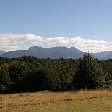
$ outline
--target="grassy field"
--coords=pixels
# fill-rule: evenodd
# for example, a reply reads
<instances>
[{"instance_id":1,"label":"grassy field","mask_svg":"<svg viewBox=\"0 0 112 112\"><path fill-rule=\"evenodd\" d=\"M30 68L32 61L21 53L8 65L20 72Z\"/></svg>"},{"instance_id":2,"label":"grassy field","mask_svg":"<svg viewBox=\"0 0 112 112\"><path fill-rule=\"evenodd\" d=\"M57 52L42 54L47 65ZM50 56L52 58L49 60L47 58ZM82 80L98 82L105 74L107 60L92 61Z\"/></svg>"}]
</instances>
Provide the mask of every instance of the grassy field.
<instances>
[{"instance_id":1,"label":"grassy field","mask_svg":"<svg viewBox=\"0 0 112 112\"><path fill-rule=\"evenodd\" d=\"M58 92L54 93L50 92L46 92L28 93L10 94L1 94L0 97L0 112L112 112L112 91L100 90L98 91L87 91L69 92Z\"/></svg>"}]
</instances>

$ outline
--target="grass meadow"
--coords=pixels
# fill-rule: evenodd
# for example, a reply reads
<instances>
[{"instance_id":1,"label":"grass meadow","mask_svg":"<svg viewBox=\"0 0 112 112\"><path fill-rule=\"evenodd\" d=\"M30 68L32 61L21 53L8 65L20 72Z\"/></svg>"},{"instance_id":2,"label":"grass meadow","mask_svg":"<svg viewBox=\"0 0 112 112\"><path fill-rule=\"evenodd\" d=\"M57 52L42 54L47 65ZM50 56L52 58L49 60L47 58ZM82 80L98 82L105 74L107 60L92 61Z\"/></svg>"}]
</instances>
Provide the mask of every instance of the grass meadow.
<instances>
[{"instance_id":1,"label":"grass meadow","mask_svg":"<svg viewBox=\"0 0 112 112\"><path fill-rule=\"evenodd\" d=\"M0 112L112 112L112 91L104 90L98 90L94 91L90 90L92 91L84 91L60 92L47 92L49 91L44 92L26 93L8 94L0 94Z\"/></svg>"}]
</instances>

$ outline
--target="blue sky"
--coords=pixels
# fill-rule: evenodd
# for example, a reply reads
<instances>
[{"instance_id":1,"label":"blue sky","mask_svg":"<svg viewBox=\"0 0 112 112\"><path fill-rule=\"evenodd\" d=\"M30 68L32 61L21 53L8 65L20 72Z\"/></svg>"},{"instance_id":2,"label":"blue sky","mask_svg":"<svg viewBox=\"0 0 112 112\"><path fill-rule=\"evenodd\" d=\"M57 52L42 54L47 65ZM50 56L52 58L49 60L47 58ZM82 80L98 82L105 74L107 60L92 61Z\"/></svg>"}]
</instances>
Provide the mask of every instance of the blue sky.
<instances>
[{"instance_id":1,"label":"blue sky","mask_svg":"<svg viewBox=\"0 0 112 112\"><path fill-rule=\"evenodd\" d=\"M97 40L112 41L112 0L0 0L0 29L1 39L3 34L33 34L37 36L41 36L44 39L59 37L70 37L68 38L79 37L86 39Z\"/></svg>"}]
</instances>

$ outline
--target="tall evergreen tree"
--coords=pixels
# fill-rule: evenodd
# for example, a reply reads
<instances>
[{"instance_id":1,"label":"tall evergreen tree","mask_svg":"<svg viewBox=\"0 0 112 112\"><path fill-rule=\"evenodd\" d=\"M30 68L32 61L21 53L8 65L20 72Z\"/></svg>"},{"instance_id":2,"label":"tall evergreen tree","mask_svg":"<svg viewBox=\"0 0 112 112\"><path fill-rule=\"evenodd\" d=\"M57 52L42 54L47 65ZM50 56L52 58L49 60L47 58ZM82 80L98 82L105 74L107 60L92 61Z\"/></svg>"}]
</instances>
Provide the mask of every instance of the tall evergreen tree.
<instances>
[{"instance_id":1,"label":"tall evergreen tree","mask_svg":"<svg viewBox=\"0 0 112 112\"><path fill-rule=\"evenodd\" d=\"M0 67L0 92L2 92L6 90L7 90L7 89L10 84L10 79L8 69L5 67Z\"/></svg>"},{"instance_id":2,"label":"tall evergreen tree","mask_svg":"<svg viewBox=\"0 0 112 112\"><path fill-rule=\"evenodd\" d=\"M86 88L90 89L103 87L105 84L105 75L103 70L100 64L89 54L89 53L83 56L85 57L81 60L80 61L79 68L77 72L77 74L75 78L75 86L77 89Z\"/></svg>"}]
</instances>

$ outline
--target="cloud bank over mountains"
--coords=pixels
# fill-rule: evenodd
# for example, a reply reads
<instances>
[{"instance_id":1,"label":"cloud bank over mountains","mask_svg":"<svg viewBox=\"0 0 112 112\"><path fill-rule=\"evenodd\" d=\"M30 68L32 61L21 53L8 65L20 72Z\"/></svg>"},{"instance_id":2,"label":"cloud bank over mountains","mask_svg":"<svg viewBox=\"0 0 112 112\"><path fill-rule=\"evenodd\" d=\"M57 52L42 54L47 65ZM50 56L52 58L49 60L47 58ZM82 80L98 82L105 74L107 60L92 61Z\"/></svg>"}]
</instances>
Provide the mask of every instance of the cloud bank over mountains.
<instances>
[{"instance_id":1,"label":"cloud bank over mountains","mask_svg":"<svg viewBox=\"0 0 112 112\"><path fill-rule=\"evenodd\" d=\"M95 52L108 51L112 51L112 42L101 40L95 40L87 39L80 37L58 37L46 38L33 34L0 34L0 51L3 50L3 51L7 51L22 50L27 49L32 46L50 47L61 46L71 47L75 47L82 51L86 52L90 51L88 52Z\"/></svg>"}]
</instances>

